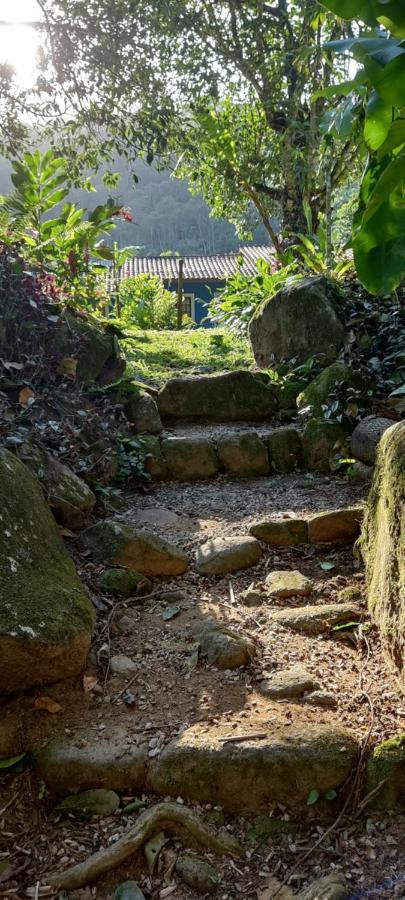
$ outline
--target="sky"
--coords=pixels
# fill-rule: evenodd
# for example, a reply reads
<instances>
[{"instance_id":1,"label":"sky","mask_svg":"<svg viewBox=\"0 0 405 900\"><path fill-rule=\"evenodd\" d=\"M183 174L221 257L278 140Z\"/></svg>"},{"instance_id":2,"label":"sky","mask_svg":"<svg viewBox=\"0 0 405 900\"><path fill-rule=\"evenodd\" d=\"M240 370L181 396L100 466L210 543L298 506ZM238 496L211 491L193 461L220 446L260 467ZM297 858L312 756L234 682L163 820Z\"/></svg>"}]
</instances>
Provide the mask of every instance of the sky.
<instances>
[{"instance_id":1,"label":"sky","mask_svg":"<svg viewBox=\"0 0 405 900\"><path fill-rule=\"evenodd\" d=\"M36 55L39 43L39 37L35 29L21 23L39 20L40 12L36 0L0 0L0 62L8 62L15 68L17 82L24 87L28 87L35 81Z\"/></svg>"}]
</instances>

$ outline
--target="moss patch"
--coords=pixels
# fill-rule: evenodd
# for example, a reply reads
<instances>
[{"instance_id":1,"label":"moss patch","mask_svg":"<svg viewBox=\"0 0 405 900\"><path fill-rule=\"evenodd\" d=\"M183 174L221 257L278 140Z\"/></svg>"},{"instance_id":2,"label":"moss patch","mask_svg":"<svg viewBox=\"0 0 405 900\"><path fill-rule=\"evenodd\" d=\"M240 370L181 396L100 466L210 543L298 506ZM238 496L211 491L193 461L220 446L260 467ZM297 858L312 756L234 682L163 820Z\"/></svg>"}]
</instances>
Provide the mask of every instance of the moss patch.
<instances>
[{"instance_id":1,"label":"moss patch","mask_svg":"<svg viewBox=\"0 0 405 900\"><path fill-rule=\"evenodd\" d=\"M373 801L374 808L385 809L404 808L405 804L405 731L383 742L376 747L368 760L366 793L371 791L384 781Z\"/></svg>"}]
</instances>

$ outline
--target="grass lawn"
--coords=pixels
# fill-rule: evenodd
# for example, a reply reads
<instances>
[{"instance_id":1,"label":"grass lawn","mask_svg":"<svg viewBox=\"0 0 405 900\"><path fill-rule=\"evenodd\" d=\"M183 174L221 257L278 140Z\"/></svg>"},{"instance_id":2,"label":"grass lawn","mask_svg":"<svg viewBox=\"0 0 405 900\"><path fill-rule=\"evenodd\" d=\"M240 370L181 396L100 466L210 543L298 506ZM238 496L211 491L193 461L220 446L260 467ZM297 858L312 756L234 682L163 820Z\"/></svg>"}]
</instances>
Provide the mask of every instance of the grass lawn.
<instances>
[{"instance_id":1,"label":"grass lawn","mask_svg":"<svg viewBox=\"0 0 405 900\"><path fill-rule=\"evenodd\" d=\"M168 379L176 375L195 374L206 371L210 372L228 370L250 366L254 360L247 339L238 338L221 329L201 329L194 330L169 331L141 331L135 328L130 339L121 343L127 357L127 370L132 375L156 386L160 386Z\"/></svg>"}]
</instances>

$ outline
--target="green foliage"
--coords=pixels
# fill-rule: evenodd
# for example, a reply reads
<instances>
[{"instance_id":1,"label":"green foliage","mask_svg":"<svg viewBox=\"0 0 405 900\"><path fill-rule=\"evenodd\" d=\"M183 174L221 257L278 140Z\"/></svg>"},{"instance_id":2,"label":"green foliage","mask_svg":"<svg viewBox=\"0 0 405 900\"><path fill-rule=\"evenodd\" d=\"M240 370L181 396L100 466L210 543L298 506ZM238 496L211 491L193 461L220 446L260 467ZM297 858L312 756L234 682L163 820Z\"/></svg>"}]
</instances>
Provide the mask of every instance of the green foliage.
<instances>
[{"instance_id":1,"label":"green foliage","mask_svg":"<svg viewBox=\"0 0 405 900\"><path fill-rule=\"evenodd\" d=\"M143 329L166 329L175 327L177 319L176 314L176 302L174 294L165 289L160 279L156 276L142 274L123 279L120 284L119 293L122 306L121 321L125 324L131 324Z\"/></svg>"},{"instance_id":2,"label":"green foliage","mask_svg":"<svg viewBox=\"0 0 405 900\"><path fill-rule=\"evenodd\" d=\"M98 275L106 269L102 261L111 259L111 250L103 239L115 228L114 218L120 211L120 205L111 199L97 206L90 212L65 201L69 190L67 167L65 160L50 149L42 155L39 150L25 153L21 160L15 160L12 165L12 181L15 189L0 202L0 238L3 243L11 247L18 243L22 255L28 264L38 271L51 273L66 302L86 303L93 298Z\"/></svg>"},{"instance_id":3,"label":"green foliage","mask_svg":"<svg viewBox=\"0 0 405 900\"><path fill-rule=\"evenodd\" d=\"M294 245L293 249L301 259L304 265L306 273L321 274L327 277L339 280L343 279L347 273L353 270L353 261L349 256L340 252L337 259L328 259L328 254L326 230L323 222L321 218L316 234L307 235L298 233L299 243Z\"/></svg>"},{"instance_id":4,"label":"green foliage","mask_svg":"<svg viewBox=\"0 0 405 900\"><path fill-rule=\"evenodd\" d=\"M127 484L131 481L141 479L146 480L150 477L145 471L145 461L148 454L147 443L141 437L131 438L123 437L118 444L118 465L117 474L115 480L117 484Z\"/></svg>"},{"instance_id":5,"label":"green foliage","mask_svg":"<svg viewBox=\"0 0 405 900\"><path fill-rule=\"evenodd\" d=\"M364 139L369 152L369 162L360 187L359 204L353 223L353 249L356 268L362 282L370 292L388 294L397 287L405 277L405 258L403 237L405 229L405 116L405 47L402 40L405 34L405 16L403 3L372 0L326 0L325 5L340 17L361 19L369 26L382 26L392 32L370 31L359 37L329 43L328 47L340 53L352 55L361 67L357 75L355 89L338 109L346 108L347 131L364 116Z\"/></svg>"},{"instance_id":6,"label":"green foliage","mask_svg":"<svg viewBox=\"0 0 405 900\"><path fill-rule=\"evenodd\" d=\"M175 375L195 374L201 367L212 372L249 367L253 362L253 357L247 340L221 329L200 328L180 331L140 331L136 329L129 333L131 339L123 343L127 360L127 372L135 378L160 386Z\"/></svg>"},{"instance_id":7,"label":"green foliage","mask_svg":"<svg viewBox=\"0 0 405 900\"><path fill-rule=\"evenodd\" d=\"M209 316L218 324L239 335L245 335L251 318L257 306L263 301L274 295L281 287L299 278L298 268L293 261L273 272L270 265L264 260L257 260L257 276L248 276L243 274L241 268L233 275L228 278L226 286L216 294L209 306Z\"/></svg>"}]
</instances>

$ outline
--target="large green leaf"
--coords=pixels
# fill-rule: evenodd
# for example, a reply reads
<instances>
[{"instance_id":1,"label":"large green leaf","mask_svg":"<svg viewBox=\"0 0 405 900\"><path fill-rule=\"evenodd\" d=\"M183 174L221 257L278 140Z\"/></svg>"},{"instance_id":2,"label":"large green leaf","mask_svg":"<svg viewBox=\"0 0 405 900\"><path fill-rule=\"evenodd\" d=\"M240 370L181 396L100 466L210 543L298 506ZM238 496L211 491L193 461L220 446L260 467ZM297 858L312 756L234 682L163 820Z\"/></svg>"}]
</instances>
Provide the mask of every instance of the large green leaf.
<instances>
[{"instance_id":1,"label":"large green leaf","mask_svg":"<svg viewBox=\"0 0 405 900\"><path fill-rule=\"evenodd\" d=\"M385 155L394 151L401 147L405 142L405 118L401 118L392 122L389 131L383 144L379 148L379 155L381 159Z\"/></svg>"},{"instance_id":2,"label":"large green leaf","mask_svg":"<svg viewBox=\"0 0 405 900\"><path fill-rule=\"evenodd\" d=\"M388 294L405 278L405 244L404 240L405 228L405 150L397 157L387 161L385 165L372 163L365 175L362 186L360 208L355 218L355 230L353 242L354 261L361 281L370 292Z\"/></svg>"},{"instance_id":3,"label":"large green leaf","mask_svg":"<svg viewBox=\"0 0 405 900\"><path fill-rule=\"evenodd\" d=\"M365 118L364 135L366 141L369 147L373 150L378 149L385 141L389 132L392 121L392 106L388 104L374 91L367 105Z\"/></svg>"},{"instance_id":4,"label":"large green leaf","mask_svg":"<svg viewBox=\"0 0 405 900\"><path fill-rule=\"evenodd\" d=\"M359 19L370 25L379 23L382 24L394 33L401 37L405 36L405 5L403 0L363 0L323 0L323 5L340 17L344 19Z\"/></svg>"}]
</instances>

